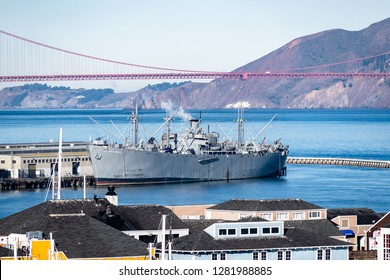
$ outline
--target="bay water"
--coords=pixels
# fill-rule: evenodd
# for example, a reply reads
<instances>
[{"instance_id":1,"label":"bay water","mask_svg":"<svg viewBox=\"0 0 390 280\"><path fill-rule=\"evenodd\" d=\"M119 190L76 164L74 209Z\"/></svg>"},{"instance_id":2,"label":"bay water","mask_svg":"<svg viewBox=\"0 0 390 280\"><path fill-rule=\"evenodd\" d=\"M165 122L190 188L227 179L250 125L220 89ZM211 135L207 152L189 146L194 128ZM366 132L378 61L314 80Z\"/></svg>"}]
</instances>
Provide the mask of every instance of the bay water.
<instances>
[{"instance_id":1,"label":"bay water","mask_svg":"<svg viewBox=\"0 0 390 280\"><path fill-rule=\"evenodd\" d=\"M287 165L287 176L278 178L243 180L238 181L116 187L120 205L156 204L169 205L208 204L219 203L233 198L254 199L299 198L326 208L349 208L364 207L379 212L390 212L390 169L359 167L312 165ZM390 110L293 110L247 109L245 113L245 135L248 140L271 142L278 139L284 144L289 146L290 156L348 158L390 160ZM59 128L63 126L63 137L65 142L80 141L89 141L101 136L112 142L121 142L130 135L129 122L130 111L118 109L74 110L44 110L0 110L0 144L17 143L59 142ZM189 126L188 118L200 118L204 129L218 132L222 138L235 138L237 110L194 110L175 112L172 129L178 132ZM46 196L47 189L36 189L32 190L6 191L0 192L0 219L43 202ZM140 110L140 133L144 140L154 137L159 140L164 130L160 128L167 113L161 110ZM62 198L68 199L83 198L83 189L65 189L62 193ZM88 197L92 198L94 194L102 198L107 191L104 187L88 187L87 192ZM263 131L259 133L275 114L275 119Z\"/></svg>"}]
</instances>

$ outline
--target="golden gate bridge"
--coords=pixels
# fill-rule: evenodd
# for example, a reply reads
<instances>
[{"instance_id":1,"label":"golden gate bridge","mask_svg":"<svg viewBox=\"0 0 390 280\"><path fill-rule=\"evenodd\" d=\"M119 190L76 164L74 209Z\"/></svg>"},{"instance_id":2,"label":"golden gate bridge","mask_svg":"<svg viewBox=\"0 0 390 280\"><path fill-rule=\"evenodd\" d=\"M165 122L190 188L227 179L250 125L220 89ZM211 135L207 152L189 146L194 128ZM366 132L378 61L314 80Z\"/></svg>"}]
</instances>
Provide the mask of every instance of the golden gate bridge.
<instances>
[{"instance_id":1,"label":"golden gate bridge","mask_svg":"<svg viewBox=\"0 0 390 280\"><path fill-rule=\"evenodd\" d=\"M201 71L148 66L106 59L70 51L34 41L0 30L0 82L60 81L103 80L133 80L156 79L205 79L228 78L250 79L257 78L343 78L347 79L354 78L390 78L390 51L366 57L328 64L291 69L270 69L266 71L250 72L233 71L229 72ZM378 60L381 67L370 70L369 64L378 64Z\"/></svg>"}]
</instances>

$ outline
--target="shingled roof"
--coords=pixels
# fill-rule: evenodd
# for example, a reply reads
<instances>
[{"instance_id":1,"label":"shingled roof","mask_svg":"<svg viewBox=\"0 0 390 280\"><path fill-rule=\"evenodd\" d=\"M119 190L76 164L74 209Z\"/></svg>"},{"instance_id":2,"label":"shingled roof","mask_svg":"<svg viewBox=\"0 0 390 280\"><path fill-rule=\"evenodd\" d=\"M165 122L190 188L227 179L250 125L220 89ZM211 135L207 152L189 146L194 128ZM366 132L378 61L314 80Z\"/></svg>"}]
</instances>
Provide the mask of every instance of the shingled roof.
<instances>
[{"instance_id":1,"label":"shingled roof","mask_svg":"<svg viewBox=\"0 0 390 280\"><path fill-rule=\"evenodd\" d=\"M46 224L50 214L72 214L83 213L111 226L117 229L124 230L156 230L161 228L160 222L162 214L166 214L173 229L181 229L186 228L182 221L169 209L160 205L119 206L115 206L111 204L105 199L100 199L96 200L90 199L87 200L79 199L73 200L52 200L44 202L10 216L0 219L0 235L8 235L12 233L19 233L24 234L29 231L34 231L39 230L40 225ZM107 217L106 212L108 206L110 207L112 215Z\"/></svg>"},{"instance_id":2,"label":"shingled roof","mask_svg":"<svg viewBox=\"0 0 390 280\"><path fill-rule=\"evenodd\" d=\"M84 213L93 217L99 217L99 212L103 212L102 205L108 204L108 201L104 199L98 200L99 205L92 199L88 200L76 199L74 200L50 200L39 204L14 214L0 220L0 235L8 235L12 233L24 234L29 231L37 231L41 230L42 225L46 225L51 214L69 214Z\"/></svg>"},{"instance_id":3,"label":"shingled roof","mask_svg":"<svg viewBox=\"0 0 390 280\"><path fill-rule=\"evenodd\" d=\"M42 203L7 217L0 220L0 235L6 236L12 233L25 234L30 231L42 231L45 239L49 237L51 231L59 250L63 250L69 258L94 258L113 257L136 256L142 256L147 254L145 243L135 239L110 226L110 220L105 211L108 206L115 212L120 212L114 205L110 205L107 200L103 199L95 200L53 200Z\"/></svg>"},{"instance_id":4,"label":"shingled roof","mask_svg":"<svg viewBox=\"0 0 390 280\"><path fill-rule=\"evenodd\" d=\"M68 258L98 258L144 256L148 256L147 246L146 244L115 229L85 214L71 215L50 215L46 225L41 229L46 237L51 231L58 250L63 251Z\"/></svg>"},{"instance_id":5,"label":"shingled roof","mask_svg":"<svg viewBox=\"0 0 390 280\"><path fill-rule=\"evenodd\" d=\"M371 209L367 208L336 208L334 209L328 209L327 213L327 217L330 221L331 220L339 216L351 216L356 215L357 217L357 224L360 225L369 225L374 224L382 218L385 214L376 212Z\"/></svg>"},{"instance_id":6,"label":"shingled roof","mask_svg":"<svg viewBox=\"0 0 390 280\"><path fill-rule=\"evenodd\" d=\"M292 210L299 210L320 209L324 209L324 208L300 199L283 199L261 200L232 199L228 201L215 205L207 209L227 210L248 211L269 211Z\"/></svg>"},{"instance_id":7,"label":"shingled roof","mask_svg":"<svg viewBox=\"0 0 390 280\"><path fill-rule=\"evenodd\" d=\"M121 217L124 221L125 226L130 230L156 230L161 228L161 219L162 215L167 215L167 221L169 221L169 225L174 229L182 229L187 228L185 224L169 209L163 206L159 205L140 205L136 206L116 206L119 212Z\"/></svg>"},{"instance_id":8,"label":"shingled roof","mask_svg":"<svg viewBox=\"0 0 390 280\"><path fill-rule=\"evenodd\" d=\"M205 220L207 221L190 221L189 224L191 231L190 235L185 236L175 239L173 245L173 251L182 252L207 251L224 251L229 250L233 251L246 250L259 250L285 248L319 247L328 246L351 246L350 243L331 238L327 234L330 233L337 235L341 235L338 230L334 231L329 229L331 227L336 228L329 221L325 220L302 221L290 223L285 222L285 231L284 236L276 237L239 238L221 239L215 239L211 236L202 230L215 222L223 222L221 221ZM326 228L326 234L320 230Z\"/></svg>"}]
</instances>

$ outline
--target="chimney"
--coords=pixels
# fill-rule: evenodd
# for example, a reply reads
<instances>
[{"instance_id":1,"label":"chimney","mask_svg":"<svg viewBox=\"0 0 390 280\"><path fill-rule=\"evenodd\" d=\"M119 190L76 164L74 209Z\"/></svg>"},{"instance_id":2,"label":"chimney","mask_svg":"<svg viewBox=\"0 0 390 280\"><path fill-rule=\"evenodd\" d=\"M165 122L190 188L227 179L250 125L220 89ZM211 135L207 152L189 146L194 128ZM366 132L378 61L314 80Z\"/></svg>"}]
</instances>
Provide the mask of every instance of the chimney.
<instances>
[{"instance_id":1,"label":"chimney","mask_svg":"<svg viewBox=\"0 0 390 280\"><path fill-rule=\"evenodd\" d=\"M108 191L105 195L105 198L113 205L117 206L118 204L118 197L116 193L115 192L115 187L111 186L108 187Z\"/></svg>"}]
</instances>

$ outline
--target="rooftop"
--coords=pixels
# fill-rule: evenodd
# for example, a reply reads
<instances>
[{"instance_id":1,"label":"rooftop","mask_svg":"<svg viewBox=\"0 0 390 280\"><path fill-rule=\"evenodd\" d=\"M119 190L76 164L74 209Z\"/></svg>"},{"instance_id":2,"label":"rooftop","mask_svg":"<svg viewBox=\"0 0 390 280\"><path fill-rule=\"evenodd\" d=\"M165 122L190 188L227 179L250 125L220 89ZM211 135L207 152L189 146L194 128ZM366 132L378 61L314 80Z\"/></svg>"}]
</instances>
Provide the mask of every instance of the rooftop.
<instances>
[{"instance_id":1,"label":"rooftop","mask_svg":"<svg viewBox=\"0 0 390 280\"><path fill-rule=\"evenodd\" d=\"M374 224L382 218L385 214L378 213L368 208L337 208L335 209L328 209L327 213L327 217L330 221L331 220L339 216L357 216L357 224L360 225L367 225Z\"/></svg>"},{"instance_id":2,"label":"rooftop","mask_svg":"<svg viewBox=\"0 0 390 280\"><path fill-rule=\"evenodd\" d=\"M237 199L233 199L228 201L215 205L207 209L227 210L250 211L269 211L292 210L297 210L320 209L324 209L324 208L300 199L284 199L262 200L253 200Z\"/></svg>"},{"instance_id":3,"label":"rooftop","mask_svg":"<svg viewBox=\"0 0 390 280\"><path fill-rule=\"evenodd\" d=\"M216 222L218 223L225 222L220 220L194 220L186 222L190 228L190 235L175 239L172 247L174 251L183 251L187 252L200 251L244 250L255 250L279 248L298 248L307 247L330 246L350 246L350 243L331 238L330 236L342 236L341 232L328 220L297 221L289 222L285 222L285 229L284 236L268 237L224 239L215 239L204 231L205 228Z\"/></svg>"}]
</instances>

